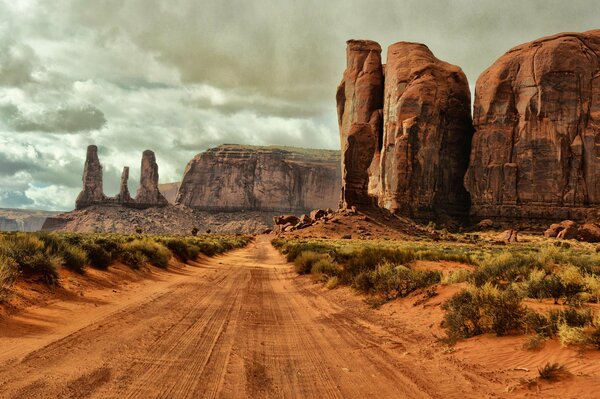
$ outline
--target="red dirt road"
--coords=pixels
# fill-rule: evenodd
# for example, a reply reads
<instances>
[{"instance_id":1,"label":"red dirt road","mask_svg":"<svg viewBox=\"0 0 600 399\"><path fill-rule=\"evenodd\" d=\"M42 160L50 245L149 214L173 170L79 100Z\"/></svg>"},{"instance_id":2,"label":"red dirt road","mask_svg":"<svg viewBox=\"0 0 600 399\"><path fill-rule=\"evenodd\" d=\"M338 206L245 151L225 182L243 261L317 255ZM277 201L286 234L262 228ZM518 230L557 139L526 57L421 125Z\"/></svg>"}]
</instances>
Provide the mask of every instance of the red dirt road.
<instances>
[{"instance_id":1,"label":"red dirt road","mask_svg":"<svg viewBox=\"0 0 600 399\"><path fill-rule=\"evenodd\" d=\"M66 304L49 309L41 308L18 320L6 320L0 323L0 398L55 398L59 397L132 398L382 398L474 398L497 397L499 386L490 382L483 374L464 370L438 348L431 348L431 339L426 341L414 336L402 336L402 327L389 328L389 322L379 323L372 310L365 306L350 308L332 300L332 296L318 286L296 276L280 254L271 246L267 238L261 238L247 247L186 269L186 275L175 275L167 281L146 285L123 300L97 306L89 304L75 312ZM44 328L31 328L26 317L44 322Z\"/></svg>"}]
</instances>

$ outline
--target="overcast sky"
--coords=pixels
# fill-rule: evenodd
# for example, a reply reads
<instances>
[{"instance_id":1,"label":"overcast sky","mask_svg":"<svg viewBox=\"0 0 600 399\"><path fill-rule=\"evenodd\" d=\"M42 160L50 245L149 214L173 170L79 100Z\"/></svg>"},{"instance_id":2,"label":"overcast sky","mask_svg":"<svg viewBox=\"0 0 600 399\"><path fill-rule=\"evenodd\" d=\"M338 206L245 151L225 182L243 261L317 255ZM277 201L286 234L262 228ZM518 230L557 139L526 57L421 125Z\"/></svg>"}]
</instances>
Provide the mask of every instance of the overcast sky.
<instances>
[{"instance_id":1,"label":"overcast sky","mask_svg":"<svg viewBox=\"0 0 600 399\"><path fill-rule=\"evenodd\" d=\"M106 195L116 194L123 165L132 167L130 190L135 193L142 150L149 149L156 151L161 182L179 181L187 161L199 152L222 143L271 144L337 149L339 142L335 110L335 91L345 66L345 41L350 38L376 40L384 47L401 40L426 43L439 58L463 67L473 88L478 75L510 47L547 35L565 31L583 31L600 27L600 0L485 1L401 0L391 1L363 0L238 0L0 0L0 207L71 210L80 188L86 145L99 145Z\"/></svg>"}]
</instances>

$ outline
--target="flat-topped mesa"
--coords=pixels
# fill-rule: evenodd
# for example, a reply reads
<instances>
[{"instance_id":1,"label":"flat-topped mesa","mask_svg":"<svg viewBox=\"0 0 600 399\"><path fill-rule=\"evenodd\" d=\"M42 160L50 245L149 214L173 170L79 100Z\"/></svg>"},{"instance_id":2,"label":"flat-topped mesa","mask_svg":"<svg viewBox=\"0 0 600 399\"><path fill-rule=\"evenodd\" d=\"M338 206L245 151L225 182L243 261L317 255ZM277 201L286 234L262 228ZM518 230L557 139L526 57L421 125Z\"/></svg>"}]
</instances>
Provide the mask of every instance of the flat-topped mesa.
<instances>
[{"instance_id":1,"label":"flat-topped mesa","mask_svg":"<svg viewBox=\"0 0 600 399\"><path fill-rule=\"evenodd\" d=\"M469 197L463 185L463 178L468 165L472 130L470 93L467 79L461 68L437 59L426 45L418 43L398 42L388 47L385 75L383 114L383 137L379 175L378 202L381 207L418 218L433 219L444 214L458 216L468 214Z\"/></svg>"},{"instance_id":2,"label":"flat-topped mesa","mask_svg":"<svg viewBox=\"0 0 600 399\"><path fill-rule=\"evenodd\" d=\"M88 145L82 181L83 181L83 189L78 196L76 200L76 208L79 209L106 201L107 197L103 194L103 185L102 166L99 160L97 146L93 145Z\"/></svg>"},{"instance_id":3,"label":"flat-topped mesa","mask_svg":"<svg viewBox=\"0 0 600 399\"><path fill-rule=\"evenodd\" d=\"M341 184L339 151L270 146L220 145L195 156L186 167L177 197L176 203L200 210L211 211L257 211L300 214L309 212L314 209L336 207L338 203Z\"/></svg>"},{"instance_id":4,"label":"flat-topped mesa","mask_svg":"<svg viewBox=\"0 0 600 399\"><path fill-rule=\"evenodd\" d=\"M373 41L363 40L348 40L347 45L347 66L340 84L337 89L336 98L341 147L342 189L342 206L347 207L353 205L368 205L374 202L369 195L369 175L368 171L374 159L378 159L379 144L381 136L384 80L381 59L381 48L379 44Z\"/></svg>"},{"instance_id":5,"label":"flat-topped mesa","mask_svg":"<svg viewBox=\"0 0 600 399\"><path fill-rule=\"evenodd\" d=\"M581 220L597 214L600 203L600 29L583 33L565 33L543 38L515 47L499 58L494 64L481 74L477 82L474 106L474 123L476 131L473 139L469 170L465 178L465 184L471 195L473 205L470 213L479 218L517 218L545 220Z\"/></svg>"},{"instance_id":6,"label":"flat-topped mesa","mask_svg":"<svg viewBox=\"0 0 600 399\"><path fill-rule=\"evenodd\" d=\"M121 204L125 204L133 202L133 200L130 195L128 187L129 171L129 167L125 166L121 176L120 189L119 193L116 197L116 201Z\"/></svg>"},{"instance_id":7,"label":"flat-topped mesa","mask_svg":"<svg viewBox=\"0 0 600 399\"><path fill-rule=\"evenodd\" d=\"M168 205L168 202L161 193L158 187L159 173L154 152L150 150L145 150L142 157L140 183L135 200L135 207L142 207L163 206Z\"/></svg>"}]
</instances>

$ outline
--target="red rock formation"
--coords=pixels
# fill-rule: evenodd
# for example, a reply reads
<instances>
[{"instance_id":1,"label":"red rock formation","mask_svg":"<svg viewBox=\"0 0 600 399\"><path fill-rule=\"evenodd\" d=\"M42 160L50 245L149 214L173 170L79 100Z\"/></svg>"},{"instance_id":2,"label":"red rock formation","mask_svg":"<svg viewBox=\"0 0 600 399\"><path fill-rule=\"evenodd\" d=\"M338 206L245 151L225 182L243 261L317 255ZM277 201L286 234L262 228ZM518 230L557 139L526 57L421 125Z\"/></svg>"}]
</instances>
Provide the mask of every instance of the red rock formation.
<instances>
[{"instance_id":1,"label":"red rock formation","mask_svg":"<svg viewBox=\"0 0 600 399\"><path fill-rule=\"evenodd\" d=\"M342 201L344 206L373 203L369 195L369 177L368 170L379 147L381 132L383 97L383 68L381 64L381 46L376 42L364 40L348 40L347 45L347 66L342 81L338 87L336 96L338 119L340 130L341 146L342 184Z\"/></svg>"},{"instance_id":2,"label":"red rock formation","mask_svg":"<svg viewBox=\"0 0 600 399\"><path fill-rule=\"evenodd\" d=\"M169 204L165 198L160 192L158 185L159 176L158 169L154 152L150 150L143 151L143 154L141 164L141 170L140 185L138 189L135 201L137 207L163 206Z\"/></svg>"},{"instance_id":3,"label":"red rock formation","mask_svg":"<svg viewBox=\"0 0 600 399\"><path fill-rule=\"evenodd\" d=\"M471 195L473 214L479 217L507 217L538 218L551 220L572 219L580 220L595 212L591 208L600 206L600 29L583 33L564 33L539 39L513 48L482 73L477 82L474 106L474 123L476 130L473 140L469 168L464 183Z\"/></svg>"},{"instance_id":4,"label":"red rock formation","mask_svg":"<svg viewBox=\"0 0 600 399\"><path fill-rule=\"evenodd\" d=\"M131 203L133 200L130 195L128 188L129 171L129 167L125 166L122 173L120 185L120 189L119 193L115 198L116 201L121 204Z\"/></svg>"},{"instance_id":5,"label":"red rock formation","mask_svg":"<svg viewBox=\"0 0 600 399\"><path fill-rule=\"evenodd\" d=\"M97 145L90 145L87 149L86 159L84 169L82 181L83 181L83 189L78 196L76 200L76 208L79 209L106 201L107 197L103 194L103 185L102 166L99 162Z\"/></svg>"},{"instance_id":6,"label":"red rock formation","mask_svg":"<svg viewBox=\"0 0 600 399\"><path fill-rule=\"evenodd\" d=\"M466 76L460 68L437 59L427 46L418 43L398 42L388 48L385 78L383 119L384 123L383 147L381 151L379 194L379 205L394 212L399 212L422 218L438 216L441 212L455 215L467 214L469 205L469 197L463 185L463 177L467 168L472 134L470 92Z\"/></svg>"},{"instance_id":7,"label":"red rock formation","mask_svg":"<svg viewBox=\"0 0 600 399\"><path fill-rule=\"evenodd\" d=\"M176 203L197 209L216 211L243 211L255 210L303 214L313 209L337 206L341 182L339 163L339 155L338 151L308 149L285 147L264 147L233 145L222 145L197 155L187 165L177 198Z\"/></svg>"}]
</instances>

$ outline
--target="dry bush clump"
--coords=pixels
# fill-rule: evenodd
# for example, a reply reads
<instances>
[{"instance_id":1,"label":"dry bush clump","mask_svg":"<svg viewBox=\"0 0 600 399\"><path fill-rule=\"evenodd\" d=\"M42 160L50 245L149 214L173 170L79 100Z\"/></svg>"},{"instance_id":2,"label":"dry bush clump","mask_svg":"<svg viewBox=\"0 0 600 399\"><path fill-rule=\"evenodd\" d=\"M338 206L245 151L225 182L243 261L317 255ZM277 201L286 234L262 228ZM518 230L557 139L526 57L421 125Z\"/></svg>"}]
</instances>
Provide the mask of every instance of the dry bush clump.
<instances>
[{"instance_id":1,"label":"dry bush clump","mask_svg":"<svg viewBox=\"0 0 600 399\"><path fill-rule=\"evenodd\" d=\"M566 368L558 363L547 363L542 367L538 367L538 372L539 378L546 380L554 380L558 378L562 374L566 373Z\"/></svg>"}]
</instances>

